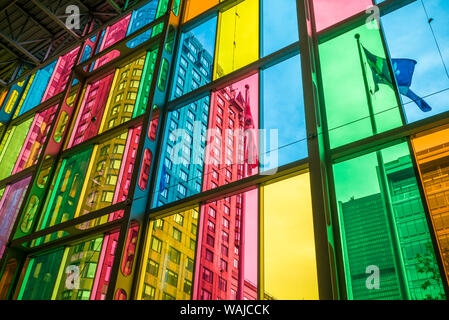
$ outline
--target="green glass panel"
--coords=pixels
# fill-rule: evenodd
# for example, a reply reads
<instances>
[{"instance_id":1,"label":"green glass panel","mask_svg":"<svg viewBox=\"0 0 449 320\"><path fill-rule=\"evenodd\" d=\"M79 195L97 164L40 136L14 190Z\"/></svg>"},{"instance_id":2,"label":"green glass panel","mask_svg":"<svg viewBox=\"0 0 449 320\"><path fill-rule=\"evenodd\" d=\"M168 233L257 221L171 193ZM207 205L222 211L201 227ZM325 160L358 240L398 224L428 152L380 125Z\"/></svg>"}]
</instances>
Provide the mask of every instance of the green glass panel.
<instances>
[{"instance_id":1,"label":"green glass panel","mask_svg":"<svg viewBox=\"0 0 449 320\"><path fill-rule=\"evenodd\" d=\"M435 256L412 162L407 143L401 143L394 146L334 165L335 184L347 288L349 299L445 299L441 278Z\"/></svg>"},{"instance_id":2,"label":"green glass panel","mask_svg":"<svg viewBox=\"0 0 449 320\"><path fill-rule=\"evenodd\" d=\"M330 144L331 148L347 144L394 128L402 125L402 121L395 91L388 85L380 84L376 92L371 70L367 63L364 52L360 55L355 35L359 33L361 44L373 54L385 60L385 53L379 31L375 29L369 29L363 25L319 45L324 98ZM362 69L361 56L365 70L367 83L370 90L366 90ZM369 106L368 100L372 100L372 110ZM386 70L388 76L390 71Z\"/></svg>"},{"instance_id":3,"label":"green glass panel","mask_svg":"<svg viewBox=\"0 0 449 320\"><path fill-rule=\"evenodd\" d=\"M41 226L42 229L64 222L73 218L75 213L86 175L92 151L92 147L67 159L63 160L58 172L55 176L56 181L54 184L54 188L50 194L50 198Z\"/></svg>"},{"instance_id":4,"label":"green glass panel","mask_svg":"<svg viewBox=\"0 0 449 320\"><path fill-rule=\"evenodd\" d=\"M16 163L18 157L28 133L30 127L33 121L33 117L16 126L11 128L6 132L0 145L0 180L4 179L10 175Z\"/></svg>"},{"instance_id":5,"label":"green glass panel","mask_svg":"<svg viewBox=\"0 0 449 320\"><path fill-rule=\"evenodd\" d=\"M137 98L136 106L134 110L133 118L137 117L145 113L148 101L149 93L153 77L158 50L156 48L155 50L148 52L145 60L145 64Z\"/></svg>"},{"instance_id":6,"label":"green glass panel","mask_svg":"<svg viewBox=\"0 0 449 320\"><path fill-rule=\"evenodd\" d=\"M27 270L23 284L19 296L19 300L48 300L51 298L53 290L58 273L64 250L61 249L52 253L36 257L31 260Z\"/></svg>"}]
</instances>

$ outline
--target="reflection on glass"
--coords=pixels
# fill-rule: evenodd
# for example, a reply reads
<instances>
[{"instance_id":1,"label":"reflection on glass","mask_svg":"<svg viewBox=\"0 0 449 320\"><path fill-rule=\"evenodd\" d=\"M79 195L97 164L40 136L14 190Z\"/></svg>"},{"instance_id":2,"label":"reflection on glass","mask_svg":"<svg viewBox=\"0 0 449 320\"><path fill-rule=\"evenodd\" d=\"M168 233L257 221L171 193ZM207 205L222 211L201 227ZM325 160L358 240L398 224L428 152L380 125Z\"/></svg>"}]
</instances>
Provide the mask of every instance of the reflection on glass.
<instances>
[{"instance_id":1,"label":"reflection on glass","mask_svg":"<svg viewBox=\"0 0 449 320\"><path fill-rule=\"evenodd\" d=\"M259 108L259 75L255 74L247 78L212 93L212 102L209 117L209 126L205 156L203 191L210 190L228 183L240 180L258 173L258 139L257 135Z\"/></svg>"},{"instance_id":2,"label":"reflection on glass","mask_svg":"<svg viewBox=\"0 0 449 320\"><path fill-rule=\"evenodd\" d=\"M421 199L407 143L401 144L334 165L335 183L339 214L348 297L354 299L445 299L441 278L437 264ZM368 278L374 272L379 274L379 279L375 276ZM380 283L379 289L369 289L374 288Z\"/></svg>"},{"instance_id":3,"label":"reflection on glass","mask_svg":"<svg viewBox=\"0 0 449 320\"><path fill-rule=\"evenodd\" d=\"M445 128L440 128L440 130L435 132L427 132L420 135L412 140L426 196L431 218L447 277L449 276L449 180L449 129Z\"/></svg>"},{"instance_id":4,"label":"reflection on glass","mask_svg":"<svg viewBox=\"0 0 449 320\"><path fill-rule=\"evenodd\" d=\"M258 258L257 254L258 248L258 190L254 189L250 191L211 202L202 206L199 233L199 240L195 273L194 295L192 299L199 300L257 300L258 278Z\"/></svg>"},{"instance_id":5,"label":"reflection on glass","mask_svg":"<svg viewBox=\"0 0 449 320\"><path fill-rule=\"evenodd\" d=\"M138 294L138 299L149 300L190 300L192 293L192 282L193 278L195 254L197 239L198 213L198 209L191 209L186 211L174 214L172 216L151 222L144 255L144 262Z\"/></svg>"},{"instance_id":6,"label":"reflection on glass","mask_svg":"<svg viewBox=\"0 0 449 320\"><path fill-rule=\"evenodd\" d=\"M390 54L393 59L402 59L398 61L392 60L401 95L406 119L408 123L414 122L445 111L449 110L449 106L447 102L449 98L449 74L447 69L449 61L449 36L447 24L447 19L449 15L449 5L448 1L427 0L413 2L382 17L382 23ZM410 66L404 66L403 59L411 59L406 61ZM404 75L408 77L411 81L404 81ZM409 21L413 21L413 28L410 27Z\"/></svg>"},{"instance_id":7,"label":"reflection on glass","mask_svg":"<svg viewBox=\"0 0 449 320\"><path fill-rule=\"evenodd\" d=\"M209 97L205 97L179 109L169 113L160 162L153 207L158 207L190 196L199 193L201 189L203 170L204 151L206 144L206 135L209 107Z\"/></svg>"},{"instance_id":8,"label":"reflection on glass","mask_svg":"<svg viewBox=\"0 0 449 320\"><path fill-rule=\"evenodd\" d=\"M182 33L181 41L182 47L178 59L175 79L176 80L172 90L172 98L176 98L188 93L208 83L212 80L212 70L213 64L216 28L218 18L214 17L198 26L186 33Z\"/></svg>"}]
</instances>

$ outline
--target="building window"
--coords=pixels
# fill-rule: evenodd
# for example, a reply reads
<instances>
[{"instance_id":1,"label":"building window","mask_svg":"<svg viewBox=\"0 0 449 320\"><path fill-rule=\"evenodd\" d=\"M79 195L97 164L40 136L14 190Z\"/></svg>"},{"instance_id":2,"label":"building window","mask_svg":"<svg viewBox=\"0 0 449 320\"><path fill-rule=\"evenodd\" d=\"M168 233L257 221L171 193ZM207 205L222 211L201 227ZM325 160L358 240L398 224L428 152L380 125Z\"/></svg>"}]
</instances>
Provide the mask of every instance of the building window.
<instances>
[{"instance_id":1,"label":"building window","mask_svg":"<svg viewBox=\"0 0 449 320\"><path fill-rule=\"evenodd\" d=\"M195 250L196 248L196 241L194 239L190 239L190 248L191 250Z\"/></svg>"},{"instance_id":2,"label":"building window","mask_svg":"<svg viewBox=\"0 0 449 320\"><path fill-rule=\"evenodd\" d=\"M206 248L205 256L206 260L210 262L213 262L213 252L207 249Z\"/></svg>"},{"instance_id":3,"label":"building window","mask_svg":"<svg viewBox=\"0 0 449 320\"><path fill-rule=\"evenodd\" d=\"M167 269L166 273L165 282L170 285L176 287L177 287L178 281L178 274L168 269Z\"/></svg>"},{"instance_id":4,"label":"building window","mask_svg":"<svg viewBox=\"0 0 449 320\"><path fill-rule=\"evenodd\" d=\"M180 262L181 252L170 246L169 252L168 253L168 257L170 261L174 263L179 265Z\"/></svg>"},{"instance_id":5,"label":"building window","mask_svg":"<svg viewBox=\"0 0 449 320\"><path fill-rule=\"evenodd\" d=\"M206 242L209 246L214 247L214 237L208 234L207 235Z\"/></svg>"},{"instance_id":6,"label":"building window","mask_svg":"<svg viewBox=\"0 0 449 320\"><path fill-rule=\"evenodd\" d=\"M228 248L226 246L222 245L221 248L221 252L223 256L228 257Z\"/></svg>"},{"instance_id":7,"label":"building window","mask_svg":"<svg viewBox=\"0 0 449 320\"><path fill-rule=\"evenodd\" d=\"M227 228L228 230L229 228L229 220L227 220L227 219L223 217L222 223L223 227Z\"/></svg>"},{"instance_id":8,"label":"building window","mask_svg":"<svg viewBox=\"0 0 449 320\"><path fill-rule=\"evenodd\" d=\"M229 234L227 232L223 231L222 232L222 239L225 243L229 243Z\"/></svg>"},{"instance_id":9,"label":"building window","mask_svg":"<svg viewBox=\"0 0 449 320\"><path fill-rule=\"evenodd\" d=\"M183 226L184 218L181 214L175 214L174 217L174 221L181 226Z\"/></svg>"},{"instance_id":10,"label":"building window","mask_svg":"<svg viewBox=\"0 0 449 320\"><path fill-rule=\"evenodd\" d=\"M180 242L182 238L182 232L176 228L174 227L173 226L172 236L174 239Z\"/></svg>"},{"instance_id":11,"label":"building window","mask_svg":"<svg viewBox=\"0 0 449 320\"><path fill-rule=\"evenodd\" d=\"M191 271L189 272L193 272L194 268L194 261L192 259L188 258L187 259L186 270Z\"/></svg>"},{"instance_id":12,"label":"building window","mask_svg":"<svg viewBox=\"0 0 449 320\"><path fill-rule=\"evenodd\" d=\"M187 280L185 280L184 285L184 293L189 294L187 295L191 295L192 289L192 285L191 281Z\"/></svg>"},{"instance_id":13,"label":"building window","mask_svg":"<svg viewBox=\"0 0 449 320\"><path fill-rule=\"evenodd\" d=\"M204 267L203 270L203 280L212 284L213 282L213 273L208 269Z\"/></svg>"},{"instance_id":14,"label":"building window","mask_svg":"<svg viewBox=\"0 0 449 320\"><path fill-rule=\"evenodd\" d=\"M212 296L210 292L204 289L202 289L201 296L201 300L211 300Z\"/></svg>"},{"instance_id":15,"label":"building window","mask_svg":"<svg viewBox=\"0 0 449 320\"><path fill-rule=\"evenodd\" d=\"M156 252L161 253L162 247L162 241L155 237L153 237L152 240L151 245L151 249Z\"/></svg>"},{"instance_id":16,"label":"building window","mask_svg":"<svg viewBox=\"0 0 449 320\"><path fill-rule=\"evenodd\" d=\"M165 292L163 292L162 296L162 300L176 300L174 299L176 298L171 295Z\"/></svg>"},{"instance_id":17,"label":"building window","mask_svg":"<svg viewBox=\"0 0 449 320\"><path fill-rule=\"evenodd\" d=\"M210 216L215 219L216 217L216 210L210 206L209 209L209 216Z\"/></svg>"},{"instance_id":18,"label":"building window","mask_svg":"<svg viewBox=\"0 0 449 320\"><path fill-rule=\"evenodd\" d=\"M227 281L224 279L220 277L219 279L218 286L221 291L226 291L227 289Z\"/></svg>"},{"instance_id":19,"label":"building window","mask_svg":"<svg viewBox=\"0 0 449 320\"><path fill-rule=\"evenodd\" d=\"M149 285L145 284L144 289L144 299L153 300L155 299L155 288Z\"/></svg>"},{"instance_id":20,"label":"building window","mask_svg":"<svg viewBox=\"0 0 449 320\"><path fill-rule=\"evenodd\" d=\"M212 221L208 220L207 226L208 224L208 230L212 232L213 233L215 233L215 225Z\"/></svg>"},{"instance_id":21,"label":"building window","mask_svg":"<svg viewBox=\"0 0 449 320\"><path fill-rule=\"evenodd\" d=\"M146 272L156 277L158 276L159 266L160 265L156 262L150 259L151 260L148 260Z\"/></svg>"}]
</instances>

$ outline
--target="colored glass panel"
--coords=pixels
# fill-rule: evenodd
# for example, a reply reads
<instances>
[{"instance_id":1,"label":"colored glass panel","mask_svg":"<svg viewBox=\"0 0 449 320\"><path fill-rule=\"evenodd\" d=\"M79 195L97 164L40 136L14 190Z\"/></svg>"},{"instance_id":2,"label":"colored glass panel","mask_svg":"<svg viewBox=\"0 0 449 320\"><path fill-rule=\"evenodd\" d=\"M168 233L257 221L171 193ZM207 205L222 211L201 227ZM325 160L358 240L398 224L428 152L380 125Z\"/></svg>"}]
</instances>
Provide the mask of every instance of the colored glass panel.
<instances>
[{"instance_id":1,"label":"colored glass panel","mask_svg":"<svg viewBox=\"0 0 449 320\"><path fill-rule=\"evenodd\" d=\"M87 174L89 164L92 152L92 148L88 149L69 158L62 160L54 177L54 181L52 184L52 191L50 192L48 202L43 219L40 224L40 230L72 219L75 215L78 203Z\"/></svg>"},{"instance_id":2,"label":"colored glass panel","mask_svg":"<svg viewBox=\"0 0 449 320\"><path fill-rule=\"evenodd\" d=\"M218 4L221 1L217 0L185 0L187 1L186 6L186 11L184 17L184 21L187 21L192 19L199 15Z\"/></svg>"},{"instance_id":3,"label":"colored glass panel","mask_svg":"<svg viewBox=\"0 0 449 320\"><path fill-rule=\"evenodd\" d=\"M257 135L259 111L259 75L255 74L247 78L212 93L212 101L209 116L209 127L206 147L203 186L203 191L210 190L228 183L240 180L258 173L258 139Z\"/></svg>"},{"instance_id":4,"label":"colored glass panel","mask_svg":"<svg viewBox=\"0 0 449 320\"><path fill-rule=\"evenodd\" d=\"M9 291L15 274L17 271L18 264L17 260L13 259L12 259L7 262L7 263L0 281L0 299L2 300L6 300Z\"/></svg>"},{"instance_id":5,"label":"colored glass panel","mask_svg":"<svg viewBox=\"0 0 449 320\"><path fill-rule=\"evenodd\" d=\"M138 93L134 110L133 117L136 117L144 114L147 108L149 93L154 73L155 65L157 57L158 50L157 49L148 52L145 59L145 63Z\"/></svg>"},{"instance_id":6,"label":"colored glass panel","mask_svg":"<svg viewBox=\"0 0 449 320\"><path fill-rule=\"evenodd\" d=\"M275 169L280 166L308 157L304 109L304 102L302 96L303 89L302 84L300 55L298 55L262 71L262 116L263 120L262 127L265 131L261 133L261 171Z\"/></svg>"},{"instance_id":7,"label":"colored glass panel","mask_svg":"<svg viewBox=\"0 0 449 320\"><path fill-rule=\"evenodd\" d=\"M432 245L426 218L415 174L407 143L401 143L394 146L334 165L335 184L338 207L348 299L445 299L440 275ZM374 290L377 281L369 276L378 271L380 287ZM431 271L426 271L427 266Z\"/></svg>"},{"instance_id":8,"label":"colored glass panel","mask_svg":"<svg viewBox=\"0 0 449 320\"><path fill-rule=\"evenodd\" d=\"M46 141L50 127L54 119L55 114L57 109L57 105L39 113L35 116L21 150L18 159L12 172L14 174L24 169L36 164L39 157L42 151L43 146Z\"/></svg>"},{"instance_id":9,"label":"colored glass panel","mask_svg":"<svg viewBox=\"0 0 449 320\"><path fill-rule=\"evenodd\" d=\"M434 230L436 236L447 278L449 274L449 238L448 234L449 228L449 184L448 180L449 162L448 148L449 144L449 129L444 127L437 131L429 131L418 135L412 140L416 158L420 172Z\"/></svg>"},{"instance_id":10,"label":"colored glass panel","mask_svg":"<svg viewBox=\"0 0 449 320\"><path fill-rule=\"evenodd\" d=\"M0 259L3 254L6 244L8 240L24 198L27 189L31 179L31 177L29 177L7 186L4 191L0 201Z\"/></svg>"},{"instance_id":11,"label":"colored glass panel","mask_svg":"<svg viewBox=\"0 0 449 320\"><path fill-rule=\"evenodd\" d=\"M57 251L32 258L31 259L27 267L23 283L19 293L18 300L50 300L52 296L53 291L62 259L63 259L64 249L58 249Z\"/></svg>"},{"instance_id":12,"label":"colored glass panel","mask_svg":"<svg viewBox=\"0 0 449 320\"><path fill-rule=\"evenodd\" d=\"M314 13L316 26L316 30L320 31L327 28L352 16L365 11L369 7L373 6L373 0L347 0L341 1L317 0L313 0Z\"/></svg>"},{"instance_id":13,"label":"colored glass panel","mask_svg":"<svg viewBox=\"0 0 449 320\"><path fill-rule=\"evenodd\" d=\"M63 257L58 277L55 284L55 288L52 294L52 300L89 300L91 295L93 285L101 253L103 242L103 236L95 239L77 244L66 248Z\"/></svg>"},{"instance_id":14,"label":"colored glass panel","mask_svg":"<svg viewBox=\"0 0 449 320\"><path fill-rule=\"evenodd\" d=\"M262 254L263 260L263 299L270 300L274 299L291 300L313 300L318 299L318 283L316 263L315 243L309 174L303 174L263 186L262 192L263 196L263 250Z\"/></svg>"},{"instance_id":15,"label":"colored glass panel","mask_svg":"<svg viewBox=\"0 0 449 320\"><path fill-rule=\"evenodd\" d=\"M259 33L259 0L245 0L239 4L219 14L216 55L214 71L214 79L220 78L257 60L259 55L259 41L257 36Z\"/></svg>"},{"instance_id":16,"label":"colored glass panel","mask_svg":"<svg viewBox=\"0 0 449 320\"><path fill-rule=\"evenodd\" d=\"M192 225L198 225L198 209L190 209L150 223L150 228L146 241L146 245L144 253L144 263L141 272L140 282L138 290L138 299L149 300L190 300L192 295L192 285L194 270L194 264L197 236L197 229L192 228Z\"/></svg>"},{"instance_id":17,"label":"colored glass panel","mask_svg":"<svg viewBox=\"0 0 449 320\"><path fill-rule=\"evenodd\" d=\"M115 76L103 118L99 133L106 131L132 119L139 88L145 61L145 56L143 56L138 59L130 63L124 67L117 70Z\"/></svg>"},{"instance_id":18,"label":"colored glass panel","mask_svg":"<svg viewBox=\"0 0 449 320\"><path fill-rule=\"evenodd\" d=\"M261 0L262 12L262 32L261 30L262 55L266 56L279 50L299 40L297 15L296 0Z\"/></svg>"},{"instance_id":19,"label":"colored glass panel","mask_svg":"<svg viewBox=\"0 0 449 320\"><path fill-rule=\"evenodd\" d=\"M158 0L152 0L147 3L141 7L133 11L130 22L128 27L127 36L130 35L154 21L156 15L159 2ZM152 34L152 29L148 29L148 30L138 36L127 43L127 47L133 48L150 39Z\"/></svg>"},{"instance_id":20,"label":"colored glass panel","mask_svg":"<svg viewBox=\"0 0 449 320\"><path fill-rule=\"evenodd\" d=\"M167 123L162 150L159 167L153 207L158 207L190 196L200 192L203 172L204 154L206 143L206 135L209 107L209 97L205 97L190 104L169 113Z\"/></svg>"},{"instance_id":21,"label":"colored glass panel","mask_svg":"<svg viewBox=\"0 0 449 320\"><path fill-rule=\"evenodd\" d=\"M396 70L396 77L401 94L404 112L408 123L414 122L449 110L447 102L449 98L449 74L448 70L449 62L449 30L446 22L449 15L449 2L427 0L414 2L382 17L382 24L390 54L392 59L411 59L417 63L412 62L411 79L411 84L402 83L403 74L407 71L397 67L397 63L393 60L393 66ZM419 99L423 99L432 109L428 111L419 106ZM410 28L409 21L413 21L413 28ZM408 90L412 91L417 96L412 96Z\"/></svg>"},{"instance_id":22,"label":"colored glass panel","mask_svg":"<svg viewBox=\"0 0 449 320\"><path fill-rule=\"evenodd\" d=\"M172 90L172 98L177 98L194 90L208 83L212 80L212 71L213 65L216 28L218 18L214 17L189 31L182 34L180 42L182 48L178 57L177 66L175 76L175 81Z\"/></svg>"},{"instance_id":23,"label":"colored glass panel","mask_svg":"<svg viewBox=\"0 0 449 320\"><path fill-rule=\"evenodd\" d=\"M202 205L198 240L197 259L195 271L194 300L257 300L258 284L258 190L252 190Z\"/></svg>"},{"instance_id":24,"label":"colored glass panel","mask_svg":"<svg viewBox=\"0 0 449 320\"><path fill-rule=\"evenodd\" d=\"M28 133L28 131L33 121L33 118L30 118L16 126L9 128L6 132L0 145L0 180L1 180L9 176L13 170L18 157Z\"/></svg>"},{"instance_id":25,"label":"colored glass panel","mask_svg":"<svg viewBox=\"0 0 449 320\"><path fill-rule=\"evenodd\" d=\"M88 85L83 101L76 119L72 135L69 144L69 148L91 138L97 134L101 124L110 89L115 75L111 74L100 80Z\"/></svg>"},{"instance_id":26,"label":"colored glass panel","mask_svg":"<svg viewBox=\"0 0 449 320\"><path fill-rule=\"evenodd\" d=\"M358 46L355 36L360 34L360 42L369 52L385 61L385 53L379 31L375 29L368 29L363 25L335 38L319 45L319 51L323 84L323 91L330 145L333 148L395 128L402 125L402 121L395 92L390 85L379 84L377 90L374 81L375 75L370 68L365 55ZM385 76L391 76L385 64ZM364 85L366 79L367 87Z\"/></svg>"}]
</instances>

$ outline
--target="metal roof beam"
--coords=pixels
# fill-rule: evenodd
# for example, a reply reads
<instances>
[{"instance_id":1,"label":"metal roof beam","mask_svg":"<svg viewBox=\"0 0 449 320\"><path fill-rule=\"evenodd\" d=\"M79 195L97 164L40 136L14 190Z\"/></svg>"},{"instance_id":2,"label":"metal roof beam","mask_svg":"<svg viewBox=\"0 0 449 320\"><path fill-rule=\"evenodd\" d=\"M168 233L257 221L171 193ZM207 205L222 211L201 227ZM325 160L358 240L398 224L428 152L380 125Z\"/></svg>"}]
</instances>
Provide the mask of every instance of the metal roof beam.
<instances>
[{"instance_id":1,"label":"metal roof beam","mask_svg":"<svg viewBox=\"0 0 449 320\"><path fill-rule=\"evenodd\" d=\"M36 0L30 0L38 7L43 11L56 23L62 28L69 34L78 41L81 37L75 32L71 29L67 27L65 23L63 22L53 13L43 4L40 1Z\"/></svg>"},{"instance_id":2,"label":"metal roof beam","mask_svg":"<svg viewBox=\"0 0 449 320\"><path fill-rule=\"evenodd\" d=\"M50 36L53 36L53 34L50 30L35 19L20 5L17 3L15 3L15 7L16 7L25 15L29 17L32 22L38 26L43 30Z\"/></svg>"},{"instance_id":3,"label":"metal roof beam","mask_svg":"<svg viewBox=\"0 0 449 320\"><path fill-rule=\"evenodd\" d=\"M38 64L40 63L39 59L38 59L31 53L21 45L17 42L11 39L6 35L2 32L0 30L0 37L2 38L19 51L30 59L36 64Z\"/></svg>"}]
</instances>

